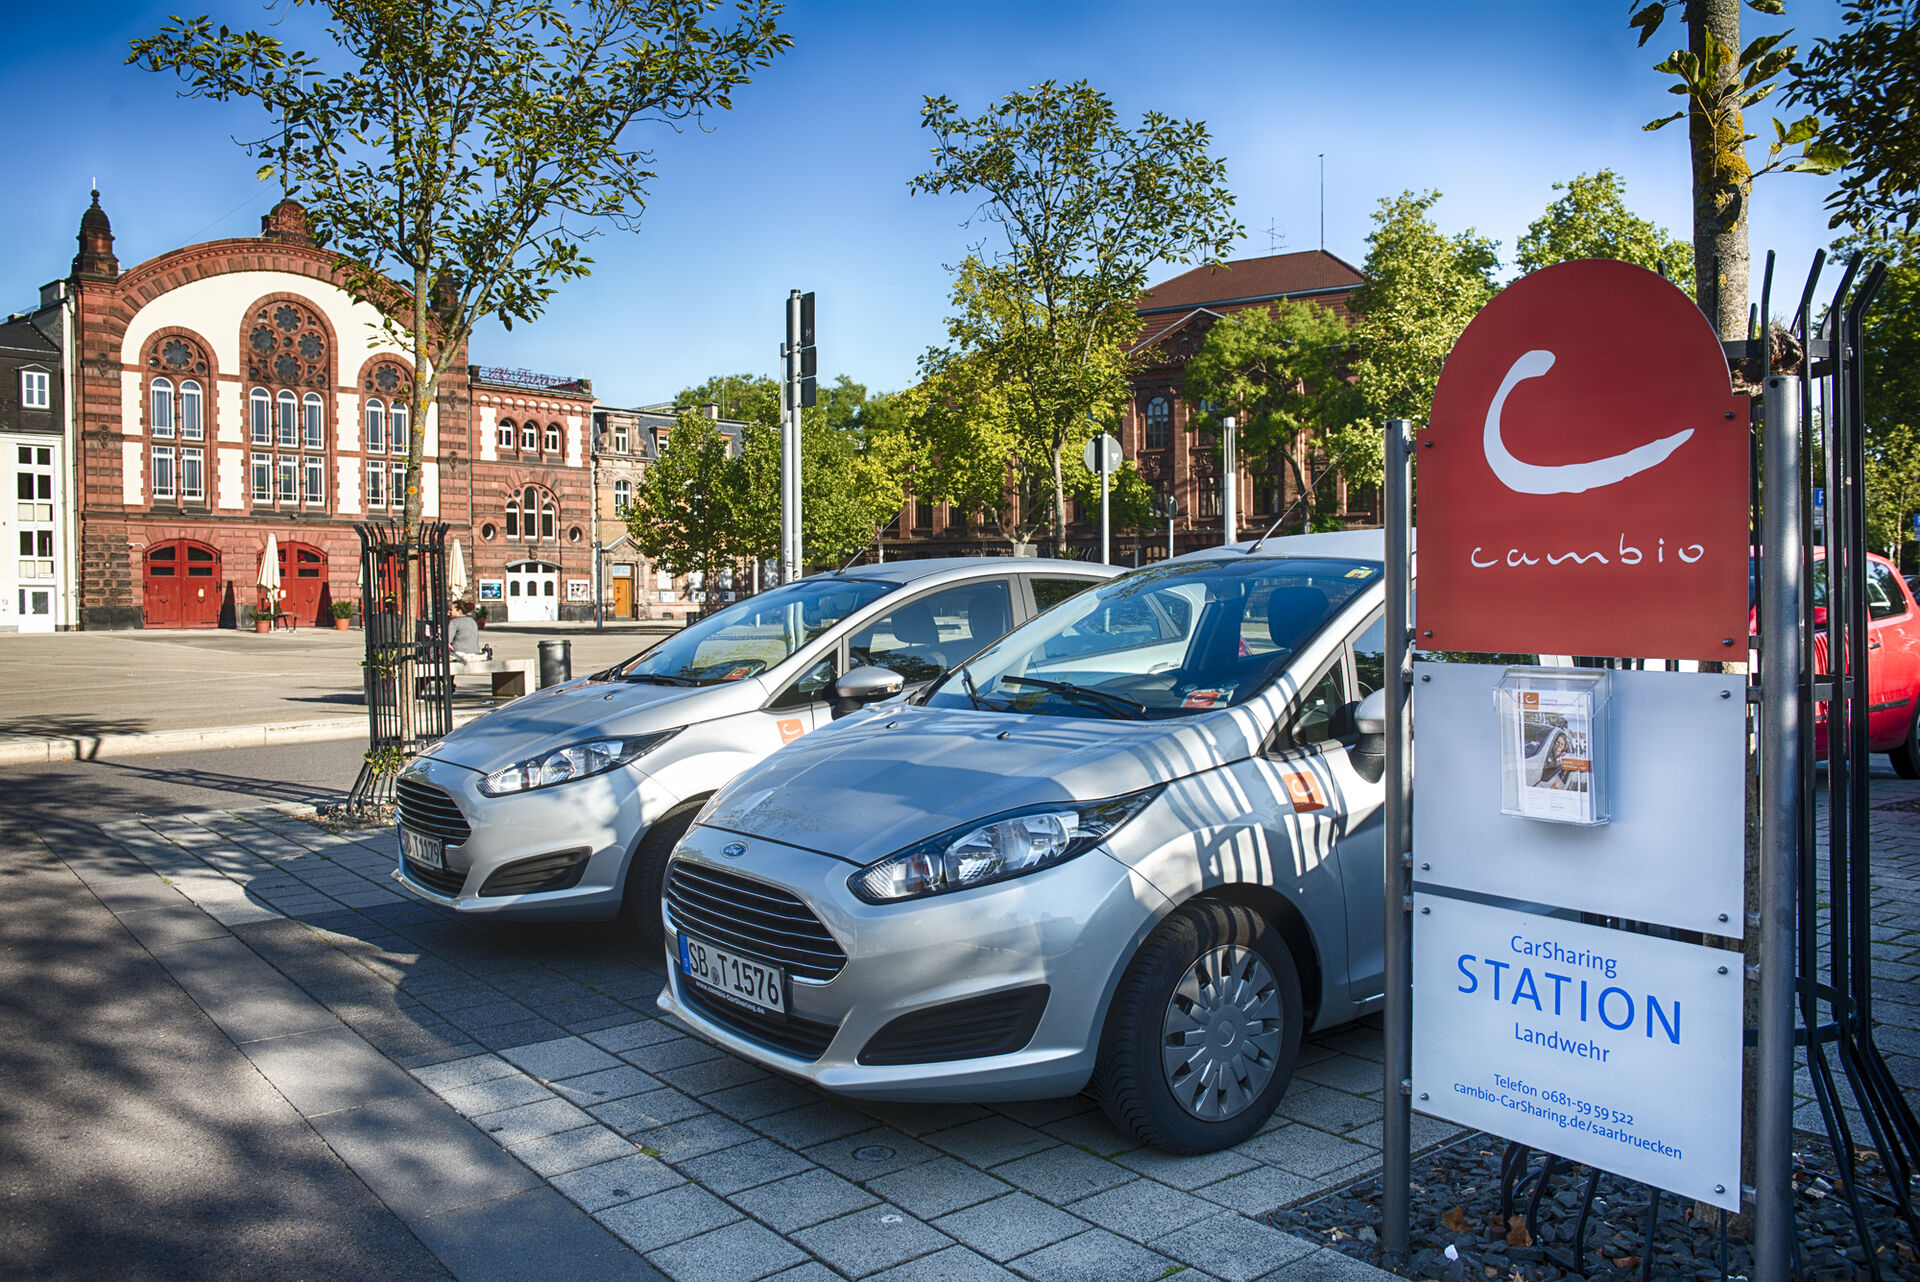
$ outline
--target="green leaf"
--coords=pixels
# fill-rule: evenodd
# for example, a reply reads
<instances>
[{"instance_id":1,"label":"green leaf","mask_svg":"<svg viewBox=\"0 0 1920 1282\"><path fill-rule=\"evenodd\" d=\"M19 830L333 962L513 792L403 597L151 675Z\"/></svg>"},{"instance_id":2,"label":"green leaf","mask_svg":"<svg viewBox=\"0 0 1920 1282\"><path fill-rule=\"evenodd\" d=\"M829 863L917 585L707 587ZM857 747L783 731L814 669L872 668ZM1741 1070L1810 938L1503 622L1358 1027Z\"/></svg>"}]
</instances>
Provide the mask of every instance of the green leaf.
<instances>
[{"instance_id":1,"label":"green leaf","mask_svg":"<svg viewBox=\"0 0 1920 1282\"><path fill-rule=\"evenodd\" d=\"M1662 0L1654 0L1632 15L1629 21L1629 26L1640 30L1638 45L1643 48L1662 25L1666 12L1666 7Z\"/></svg>"},{"instance_id":2,"label":"green leaf","mask_svg":"<svg viewBox=\"0 0 1920 1282\"><path fill-rule=\"evenodd\" d=\"M256 171L256 179L259 181L265 181L273 175L274 171L273 165L261 165Z\"/></svg>"},{"instance_id":3,"label":"green leaf","mask_svg":"<svg viewBox=\"0 0 1920 1282\"><path fill-rule=\"evenodd\" d=\"M1748 7L1755 12L1776 16L1784 16L1785 11L1784 0L1747 0Z\"/></svg>"},{"instance_id":4,"label":"green leaf","mask_svg":"<svg viewBox=\"0 0 1920 1282\"><path fill-rule=\"evenodd\" d=\"M1646 131L1654 131L1685 117L1686 112L1677 112L1668 116L1649 122L1641 127Z\"/></svg>"}]
</instances>

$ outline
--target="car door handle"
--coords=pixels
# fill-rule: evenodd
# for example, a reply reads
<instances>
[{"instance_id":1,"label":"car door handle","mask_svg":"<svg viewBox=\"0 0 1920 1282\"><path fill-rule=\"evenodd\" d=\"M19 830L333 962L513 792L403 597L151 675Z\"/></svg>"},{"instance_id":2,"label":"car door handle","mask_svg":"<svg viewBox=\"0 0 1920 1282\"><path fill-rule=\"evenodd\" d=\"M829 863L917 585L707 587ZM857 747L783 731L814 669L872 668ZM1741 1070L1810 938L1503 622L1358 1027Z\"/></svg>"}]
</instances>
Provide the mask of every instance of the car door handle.
<instances>
[{"instance_id":1,"label":"car door handle","mask_svg":"<svg viewBox=\"0 0 1920 1282\"><path fill-rule=\"evenodd\" d=\"M1883 643L1879 640L1869 640L1868 650L1874 650L1882 648Z\"/></svg>"}]
</instances>

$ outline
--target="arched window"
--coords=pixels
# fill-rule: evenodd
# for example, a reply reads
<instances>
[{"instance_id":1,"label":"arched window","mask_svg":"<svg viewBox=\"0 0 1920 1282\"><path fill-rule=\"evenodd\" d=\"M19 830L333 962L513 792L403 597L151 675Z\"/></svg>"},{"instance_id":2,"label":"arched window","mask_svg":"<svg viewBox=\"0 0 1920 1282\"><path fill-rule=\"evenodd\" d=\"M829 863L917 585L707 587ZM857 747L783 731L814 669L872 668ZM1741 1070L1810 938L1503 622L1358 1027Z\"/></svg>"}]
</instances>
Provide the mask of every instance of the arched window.
<instances>
[{"instance_id":1,"label":"arched window","mask_svg":"<svg viewBox=\"0 0 1920 1282\"><path fill-rule=\"evenodd\" d=\"M204 439L204 423L202 409L202 393L200 384L196 380L187 379L180 384L178 407L178 426L180 438L186 441L198 441Z\"/></svg>"},{"instance_id":2,"label":"arched window","mask_svg":"<svg viewBox=\"0 0 1920 1282\"><path fill-rule=\"evenodd\" d=\"M389 449L395 453L406 453L409 445L408 428L408 407L402 403L393 402L388 409Z\"/></svg>"},{"instance_id":3,"label":"arched window","mask_svg":"<svg viewBox=\"0 0 1920 1282\"><path fill-rule=\"evenodd\" d=\"M514 448L515 442L515 426L512 421L503 419L499 424L497 430L497 447L501 450L509 450Z\"/></svg>"},{"instance_id":4,"label":"arched window","mask_svg":"<svg viewBox=\"0 0 1920 1282\"><path fill-rule=\"evenodd\" d=\"M302 406L302 444L305 449L314 451L323 450L326 444L323 400L317 393L309 392L304 395Z\"/></svg>"},{"instance_id":5,"label":"arched window","mask_svg":"<svg viewBox=\"0 0 1920 1282\"><path fill-rule=\"evenodd\" d=\"M386 423L384 405L377 399L371 399L366 403L364 447L366 454L383 453L386 447L385 443Z\"/></svg>"},{"instance_id":6,"label":"arched window","mask_svg":"<svg viewBox=\"0 0 1920 1282\"><path fill-rule=\"evenodd\" d=\"M506 504L504 524L506 537L529 542L554 539L556 535L557 511L552 495L536 486L527 486L522 490L509 496Z\"/></svg>"},{"instance_id":7,"label":"arched window","mask_svg":"<svg viewBox=\"0 0 1920 1282\"><path fill-rule=\"evenodd\" d=\"M545 433L545 450L550 453L557 453L561 450L562 433L559 424L549 424Z\"/></svg>"},{"instance_id":8,"label":"arched window","mask_svg":"<svg viewBox=\"0 0 1920 1282\"><path fill-rule=\"evenodd\" d=\"M328 502L329 399L335 383L330 336L317 309L303 299L284 297L259 302L248 312L241 329L241 356L249 385L249 492L254 506L325 508Z\"/></svg>"},{"instance_id":9,"label":"arched window","mask_svg":"<svg viewBox=\"0 0 1920 1282\"><path fill-rule=\"evenodd\" d=\"M156 439L170 439L174 436L173 385L166 377L156 377L151 382L150 393L149 432Z\"/></svg>"},{"instance_id":10,"label":"arched window","mask_svg":"<svg viewBox=\"0 0 1920 1282\"><path fill-rule=\"evenodd\" d=\"M538 431L533 425L529 424L522 429L521 436L521 449L530 451L538 449Z\"/></svg>"},{"instance_id":11,"label":"arched window","mask_svg":"<svg viewBox=\"0 0 1920 1282\"><path fill-rule=\"evenodd\" d=\"M1145 438L1143 448L1148 450L1167 449L1171 444L1171 404L1165 397L1156 396L1148 402L1145 414Z\"/></svg>"}]
</instances>

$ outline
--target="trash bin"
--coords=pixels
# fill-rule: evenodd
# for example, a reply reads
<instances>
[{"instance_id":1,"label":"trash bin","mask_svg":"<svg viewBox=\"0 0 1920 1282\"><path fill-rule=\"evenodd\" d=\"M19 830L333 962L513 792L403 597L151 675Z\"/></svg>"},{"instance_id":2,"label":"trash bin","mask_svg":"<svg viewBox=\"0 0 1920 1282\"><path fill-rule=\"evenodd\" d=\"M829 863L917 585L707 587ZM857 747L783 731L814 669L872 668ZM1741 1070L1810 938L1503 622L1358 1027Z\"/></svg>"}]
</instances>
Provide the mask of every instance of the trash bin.
<instances>
[{"instance_id":1,"label":"trash bin","mask_svg":"<svg viewBox=\"0 0 1920 1282\"><path fill-rule=\"evenodd\" d=\"M539 687L544 688L569 680L571 674L570 641L563 639L543 640L538 643L539 659Z\"/></svg>"}]
</instances>

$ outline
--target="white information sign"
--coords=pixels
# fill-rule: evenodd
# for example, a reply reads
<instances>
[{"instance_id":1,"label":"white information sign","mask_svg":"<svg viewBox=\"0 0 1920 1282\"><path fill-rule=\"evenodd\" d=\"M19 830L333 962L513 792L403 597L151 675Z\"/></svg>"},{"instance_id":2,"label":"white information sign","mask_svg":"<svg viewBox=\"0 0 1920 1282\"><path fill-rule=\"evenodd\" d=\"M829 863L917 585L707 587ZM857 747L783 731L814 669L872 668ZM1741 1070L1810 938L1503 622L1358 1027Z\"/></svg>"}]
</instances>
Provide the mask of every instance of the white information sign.
<instances>
[{"instance_id":1,"label":"white information sign","mask_svg":"<svg viewBox=\"0 0 1920 1282\"><path fill-rule=\"evenodd\" d=\"M1495 714L1495 692L1509 672L1505 666L1419 661L1413 691L1417 804L1413 808L1414 882L1420 888L1446 887L1501 899L1548 904L1726 937L1743 935L1745 676L1624 670L1610 672L1607 824L1580 826L1503 814L1503 720Z\"/></svg>"},{"instance_id":2,"label":"white information sign","mask_svg":"<svg viewBox=\"0 0 1920 1282\"><path fill-rule=\"evenodd\" d=\"M1739 1206L1743 957L1733 952L1425 893L1415 893L1413 1103L1415 1109L1730 1210Z\"/></svg>"}]
</instances>

